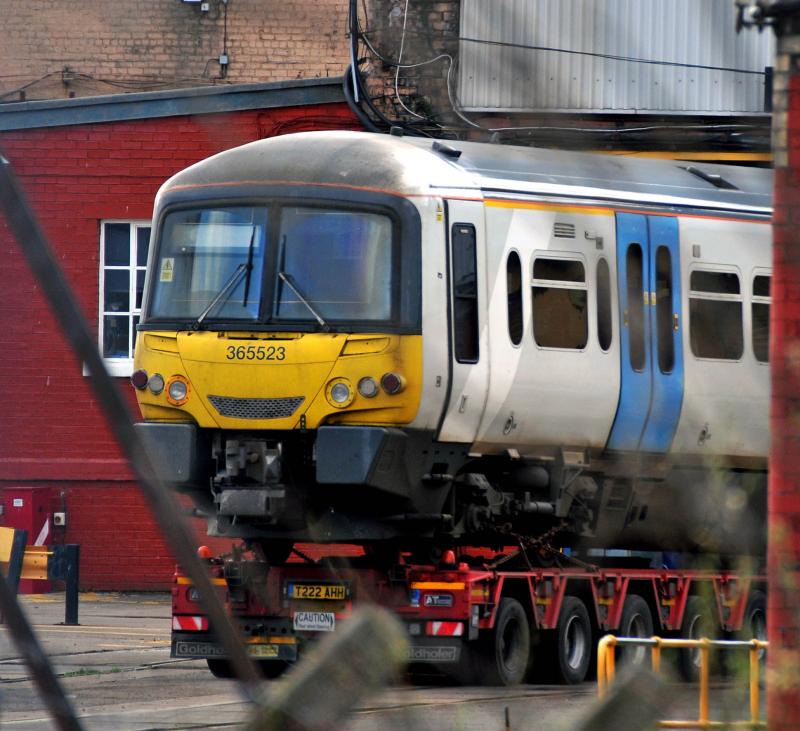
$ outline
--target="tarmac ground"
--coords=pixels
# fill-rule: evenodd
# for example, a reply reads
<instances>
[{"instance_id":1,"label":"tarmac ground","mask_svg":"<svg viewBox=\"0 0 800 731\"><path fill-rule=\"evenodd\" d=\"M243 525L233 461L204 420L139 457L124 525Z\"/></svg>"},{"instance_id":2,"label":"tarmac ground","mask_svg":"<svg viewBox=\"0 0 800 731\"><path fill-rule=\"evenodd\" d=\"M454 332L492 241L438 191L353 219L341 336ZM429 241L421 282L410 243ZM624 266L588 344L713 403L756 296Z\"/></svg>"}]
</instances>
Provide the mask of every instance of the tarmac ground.
<instances>
[{"instance_id":1,"label":"tarmac ground","mask_svg":"<svg viewBox=\"0 0 800 731\"><path fill-rule=\"evenodd\" d=\"M170 600L167 594L80 594L78 626L64 626L64 593L20 596L20 602L85 730L98 731L115 730L126 731L239 728L254 711L235 680L214 679L203 660L170 660ZM505 729L507 711L511 729L571 729L596 700L596 685L588 682L576 687L527 685L511 688L456 687L438 683L426 685L400 685L389 688L359 704L344 727L348 731L396 729ZM56 729L7 629L0 626L0 730ZM711 714L746 713L746 704L740 688L727 684L713 689ZM697 713L697 691L679 686L669 686L678 707L668 716L688 718Z\"/></svg>"}]
</instances>

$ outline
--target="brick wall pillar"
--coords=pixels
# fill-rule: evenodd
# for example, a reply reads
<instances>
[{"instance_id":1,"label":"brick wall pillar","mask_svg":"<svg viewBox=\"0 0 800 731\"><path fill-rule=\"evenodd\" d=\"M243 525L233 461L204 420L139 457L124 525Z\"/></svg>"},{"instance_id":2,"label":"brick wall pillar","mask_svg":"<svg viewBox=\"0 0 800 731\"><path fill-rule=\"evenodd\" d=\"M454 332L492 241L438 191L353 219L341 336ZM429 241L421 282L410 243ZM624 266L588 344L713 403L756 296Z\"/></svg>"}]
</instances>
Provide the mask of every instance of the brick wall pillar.
<instances>
[{"instance_id":1,"label":"brick wall pillar","mask_svg":"<svg viewBox=\"0 0 800 731\"><path fill-rule=\"evenodd\" d=\"M773 142L775 156L774 269L772 288L771 358L772 370L771 452L770 457L768 566L769 586L768 609L768 716L770 729L800 729L800 18L796 13L780 20L776 27L778 34L778 52L774 93Z\"/></svg>"}]
</instances>

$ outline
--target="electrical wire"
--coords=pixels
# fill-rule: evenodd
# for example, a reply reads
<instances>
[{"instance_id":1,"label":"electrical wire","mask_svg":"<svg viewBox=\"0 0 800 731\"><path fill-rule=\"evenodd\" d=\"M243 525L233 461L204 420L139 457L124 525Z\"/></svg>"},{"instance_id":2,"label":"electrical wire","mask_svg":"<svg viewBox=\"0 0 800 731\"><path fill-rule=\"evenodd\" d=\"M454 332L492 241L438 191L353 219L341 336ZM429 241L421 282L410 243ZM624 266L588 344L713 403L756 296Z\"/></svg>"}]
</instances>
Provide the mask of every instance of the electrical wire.
<instances>
[{"instance_id":1,"label":"electrical wire","mask_svg":"<svg viewBox=\"0 0 800 731\"><path fill-rule=\"evenodd\" d=\"M402 57L404 48L408 13L409 0L405 0L405 5L403 19L403 23L400 46L398 57L398 63L396 67L395 78L395 96L400 105L406 112L419 119L424 119L424 117L411 110L402 100L399 91L399 75L402 61Z\"/></svg>"},{"instance_id":2,"label":"electrical wire","mask_svg":"<svg viewBox=\"0 0 800 731\"><path fill-rule=\"evenodd\" d=\"M716 66L704 64L694 64L682 62L649 59L638 57L604 53L530 44L523 44L462 36L454 36L451 40L461 42L528 50L594 57L624 62L672 67L688 68L765 76L766 72L762 71L723 66ZM409 33L430 38L441 38L441 36L430 32L409 30Z\"/></svg>"},{"instance_id":3,"label":"electrical wire","mask_svg":"<svg viewBox=\"0 0 800 731\"><path fill-rule=\"evenodd\" d=\"M99 77L89 74L79 72L69 71L66 77L64 71L49 72L30 82L5 92L0 92L0 99L19 94L29 88L53 76L61 76L68 82L77 81L99 83L118 88L144 91L172 86L178 83L190 83L204 82L208 83L209 79L205 76L208 66L207 62L202 75L194 77L172 77L165 79L147 78L138 80L132 79L121 81ZM210 59L211 62L218 59Z\"/></svg>"}]
</instances>

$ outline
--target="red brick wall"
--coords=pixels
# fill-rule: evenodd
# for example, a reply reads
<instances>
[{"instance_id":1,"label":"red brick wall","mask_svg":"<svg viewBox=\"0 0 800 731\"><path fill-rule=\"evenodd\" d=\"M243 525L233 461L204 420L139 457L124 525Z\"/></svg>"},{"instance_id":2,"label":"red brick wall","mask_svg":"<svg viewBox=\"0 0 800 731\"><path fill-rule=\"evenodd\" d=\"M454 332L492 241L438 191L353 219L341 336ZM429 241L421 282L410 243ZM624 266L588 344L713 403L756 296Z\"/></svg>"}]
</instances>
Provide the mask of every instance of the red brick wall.
<instances>
[{"instance_id":1,"label":"red brick wall","mask_svg":"<svg viewBox=\"0 0 800 731\"><path fill-rule=\"evenodd\" d=\"M0 496L6 486L57 485L56 496L63 489L68 518L66 533L57 540L82 544L82 583L85 588L105 589L166 587L174 564L134 486L80 367L61 334L23 259L0 218ZM150 219L156 190L166 178L182 168L218 151L277 133L326 128L354 128L354 119L344 104L88 125L0 133L0 148L14 166L69 281L76 292L92 329L96 331L98 314L99 230L101 218ZM135 400L126 379L119 381L130 397L132 412L136 413Z\"/></svg>"},{"instance_id":2,"label":"red brick wall","mask_svg":"<svg viewBox=\"0 0 800 731\"><path fill-rule=\"evenodd\" d=\"M115 0L85 0L79 4L49 0L0 1L0 15L3 21L3 40L0 47L0 100L19 101L23 92L26 100L58 98L224 83L263 82L307 78L340 76L349 61L349 51L346 36L347 0L285 0L276 3L259 0L229 0L227 4L227 48L229 63L226 78L221 81L218 60L224 45L224 2L210 0L208 13L201 12L200 4L169 0L161 2L119 2Z\"/></svg>"},{"instance_id":3,"label":"red brick wall","mask_svg":"<svg viewBox=\"0 0 800 731\"><path fill-rule=\"evenodd\" d=\"M769 575L768 628L770 647L768 657L768 719L770 729L800 729L800 57L778 52L773 125L775 164L774 264L771 335L772 388L771 463L769 490L769 533L768 566Z\"/></svg>"}]
</instances>

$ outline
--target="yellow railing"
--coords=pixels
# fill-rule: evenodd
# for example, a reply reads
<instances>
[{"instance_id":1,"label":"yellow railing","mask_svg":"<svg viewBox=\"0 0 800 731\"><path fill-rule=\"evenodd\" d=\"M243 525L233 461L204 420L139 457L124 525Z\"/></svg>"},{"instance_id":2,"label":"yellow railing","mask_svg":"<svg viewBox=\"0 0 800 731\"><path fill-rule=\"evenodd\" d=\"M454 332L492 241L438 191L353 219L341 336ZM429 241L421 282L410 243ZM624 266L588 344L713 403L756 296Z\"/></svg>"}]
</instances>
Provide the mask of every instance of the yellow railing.
<instances>
[{"instance_id":1,"label":"yellow railing","mask_svg":"<svg viewBox=\"0 0 800 731\"><path fill-rule=\"evenodd\" d=\"M700 639L696 640L683 639L642 638L626 638L607 635L600 640L598 648L598 692L601 698L605 695L615 675L615 647L620 646L642 646L651 648L652 669L656 673L660 672L662 648L700 649L699 686L699 718L695 720L674 720L660 721L658 725L662 728L701 729L716 728L766 728L766 722L760 719L760 689L759 685L760 663L759 652L768 648L768 643L755 639L748 641L735 641ZM711 648L722 649L745 648L749 648L749 661L750 719L739 721L713 721L709 719L709 690L710 668L709 658Z\"/></svg>"}]
</instances>

